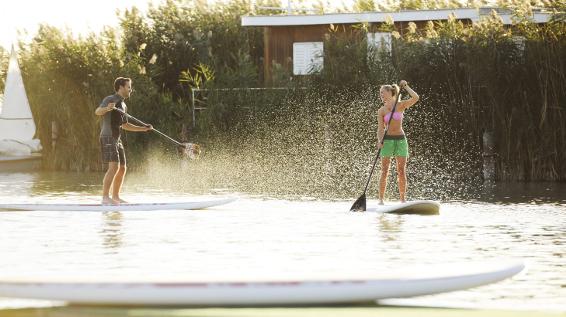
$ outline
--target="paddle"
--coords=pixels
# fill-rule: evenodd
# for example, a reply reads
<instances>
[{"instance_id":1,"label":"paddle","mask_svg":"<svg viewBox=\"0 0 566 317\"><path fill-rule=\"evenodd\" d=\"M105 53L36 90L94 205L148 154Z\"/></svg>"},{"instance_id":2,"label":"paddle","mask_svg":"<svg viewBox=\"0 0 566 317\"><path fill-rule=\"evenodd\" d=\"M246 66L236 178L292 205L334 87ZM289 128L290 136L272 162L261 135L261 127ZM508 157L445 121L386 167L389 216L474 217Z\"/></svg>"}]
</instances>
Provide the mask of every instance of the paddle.
<instances>
[{"instance_id":1,"label":"paddle","mask_svg":"<svg viewBox=\"0 0 566 317\"><path fill-rule=\"evenodd\" d=\"M377 152L366 183L365 188L362 195L355 201L350 210L350 211L354 212L359 211L366 211L366 193L368 189L372 175L381 152L381 148L378 146ZM385 129L383 138L379 144L383 145L385 137L388 131L389 125L392 119L396 109L396 106L401 96L401 92L399 88L399 93L395 101L394 105L392 109L391 114L387 123L387 127Z\"/></svg>"},{"instance_id":2,"label":"paddle","mask_svg":"<svg viewBox=\"0 0 566 317\"><path fill-rule=\"evenodd\" d=\"M154 128L151 130L153 131L164 137L173 143L183 148L186 156L192 158L200 153L200 148L197 144L187 143L182 143L172 138L158 130ZM147 127L147 126L150 126L144 122L125 112L122 109L116 108L113 109L117 111L131 119Z\"/></svg>"},{"instance_id":3,"label":"paddle","mask_svg":"<svg viewBox=\"0 0 566 317\"><path fill-rule=\"evenodd\" d=\"M177 141L174 139L165 134L154 128L151 130L157 133L166 138L175 144L182 147L186 147L186 145ZM125 112L122 110L118 108L114 108L114 110L115 110L126 116L130 119L132 119L140 124L144 125L144 126L148 127L149 125Z\"/></svg>"}]
</instances>

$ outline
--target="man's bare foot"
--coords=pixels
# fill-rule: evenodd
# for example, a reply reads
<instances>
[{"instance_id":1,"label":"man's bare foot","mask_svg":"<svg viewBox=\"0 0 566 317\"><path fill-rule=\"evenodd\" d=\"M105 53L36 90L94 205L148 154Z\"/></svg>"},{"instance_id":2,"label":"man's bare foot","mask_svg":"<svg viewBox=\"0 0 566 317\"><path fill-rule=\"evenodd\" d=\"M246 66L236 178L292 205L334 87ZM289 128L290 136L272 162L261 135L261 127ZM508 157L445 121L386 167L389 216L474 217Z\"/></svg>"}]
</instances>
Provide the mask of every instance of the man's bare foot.
<instances>
[{"instance_id":1,"label":"man's bare foot","mask_svg":"<svg viewBox=\"0 0 566 317\"><path fill-rule=\"evenodd\" d=\"M379 200L379 204L378 202L379 205L384 205L384 204L383 200Z\"/></svg>"},{"instance_id":2,"label":"man's bare foot","mask_svg":"<svg viewBox=\"0 0 566 317\"><path fill-rule=\"evenodd\" d=\"M101 204L104 205L119 205L119 202L112 199L112 198L105 196L107 197L103 197L102 200Z\"/></svg>"},{"instance_id":3,"label":"man's bare foot","mask_svg":"<svg viewBox=\"0 0 566 317\"><path fill-rule=\"evenodd\" d=\"M114 197L111 199L115 201L119 203L117 204L127 204L128 202L118 197L114 198L116 197Z\"/></svg>"},{"instance_id":4,"label":"man's bare foot","mask_svg":"<svg viewBox=\"0 0 566 317\"><path fill-rule=\"evenodd\" d=\"M405 199L401 199L400 202L402 203L406 203L406 200Z\"/></svg>"}]
</instances>

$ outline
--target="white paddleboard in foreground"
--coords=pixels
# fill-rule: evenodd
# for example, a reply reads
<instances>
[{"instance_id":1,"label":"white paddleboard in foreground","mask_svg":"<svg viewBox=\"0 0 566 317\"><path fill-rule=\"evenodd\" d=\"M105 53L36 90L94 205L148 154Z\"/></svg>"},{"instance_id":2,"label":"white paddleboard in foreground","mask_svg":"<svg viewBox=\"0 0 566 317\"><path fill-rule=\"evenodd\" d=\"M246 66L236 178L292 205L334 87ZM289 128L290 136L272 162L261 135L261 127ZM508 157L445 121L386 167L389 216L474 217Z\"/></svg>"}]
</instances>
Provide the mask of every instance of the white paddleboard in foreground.
<instances>
[{"instance_id":1,"label":"white paddleboard in foreground","mask_svg":"<svg viewBox=\"0 0 566 317\"><path fill-rule=\"evenodd\" d=\"M383 277L332 279L322 278L300 279L270 279L236 280L232 279L216 280L169 280L133 281L112 279L104 282L86 279L42 279L29 277L21 278L0 278L0 297L24 298L63 301L74 304L124 305L232 306L329 304L370 302L381 299L411 297L460 290L497 282L515 275L524 269L524 264L520 262L513 263L473 263L441 265L423 265L415 270L401 270L381 272Z\"/></svg>"},{"instance_id":2,"label":"white paddleboard in foreground","mask_svg":"<svg viewBox=\"0 0 566 317\"><path fill-rule=\"evenodd\" d=\"M424 200L420 200L416 201L410 201L403 203L387 203L384 205L377 205L374 203L370 204L366 211L367 212L388 213L407 214L411 214L434 215L439 214L440 203L434 201Z\"/></svg>"},{"instance_id":3,"label":"white paddleboard in foreground","mask_svg":"<svg viewBox=\"0 0 566 317\"><path fill-rule=\"evenodd\" d=\"M43 204L39 203L35 204L0 204L0 209L7 210L43 211L129 211L142 211L165 210L179 210L200 209L222 205L235 201L238 197L222 197L224 198L212 199L194 200L183 202L142 203L126 203L118 205L86 204Z\"/></svg>"}]
</instances>

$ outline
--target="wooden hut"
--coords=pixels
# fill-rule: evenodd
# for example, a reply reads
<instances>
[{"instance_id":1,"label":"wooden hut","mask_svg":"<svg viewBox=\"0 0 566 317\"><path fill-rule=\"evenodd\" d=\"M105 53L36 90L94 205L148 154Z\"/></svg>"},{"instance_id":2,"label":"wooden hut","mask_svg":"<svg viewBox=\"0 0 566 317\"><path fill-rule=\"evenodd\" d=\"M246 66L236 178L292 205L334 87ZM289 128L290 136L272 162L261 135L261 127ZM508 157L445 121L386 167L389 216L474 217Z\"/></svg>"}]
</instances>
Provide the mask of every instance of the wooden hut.
<instances>
[{"instance_id":1,"label":"wooden hut","mask_svg":"<svg viewBox=\"0 0 566 317\"><path fill-rule=\"evenodd\" d=\"M314 68L323 66L323 39L331 26L336 29L347 34L357 25L364 23L377 29L382 24L392 19L395 30L402 34L410 22L416 23L417 28L421 28L429 21L447 21L451 13L458 20L466 24L476 23L491 14L494 9L501 18L505 25L512 25L512 12L506 9L494 8L462 8L458 9L416 10L393 12L379 12L345 13L313 15L283 15L261 16L242 16L242 26L264 27L264 77L267 84L271 81L273 66L278 64L295 76L306 75ZM368 33L368 45L378 43L391 43L391 34L387 32ZM541 11L534 11L532 18L536 23L547 23L550 18L550 13Z\"/></svg>"}]
</instances>

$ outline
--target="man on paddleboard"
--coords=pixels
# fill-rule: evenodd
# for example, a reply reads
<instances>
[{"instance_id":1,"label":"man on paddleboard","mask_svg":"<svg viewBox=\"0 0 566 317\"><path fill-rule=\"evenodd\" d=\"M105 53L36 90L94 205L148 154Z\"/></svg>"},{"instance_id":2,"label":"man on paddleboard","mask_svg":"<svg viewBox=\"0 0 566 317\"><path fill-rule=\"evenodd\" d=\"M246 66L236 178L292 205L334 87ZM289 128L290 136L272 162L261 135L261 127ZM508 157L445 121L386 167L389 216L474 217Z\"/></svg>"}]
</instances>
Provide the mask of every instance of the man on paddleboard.
<instances>
[{"instance_id":1,"label":"man on paddleboard","mask_svg":"<svg viewBox=\"0 0 566 317\"><path fill-rule=\"evenodd\" d=\"M118 77L114 82L115 94L105 97L95 111L95 114L102 117L100 140L102 156L102 162L109 165L103 180L103 191L102 204L114 204L127 203L120 198L120 192L126 171L126 160L124 148L121 139L121 130L137 132L142 132L149 131L153 129L152 125L144 126L139 126L129 123L126 115L127 107L124 100L130 97L132 90L132 81L130 78ZM118 108L124 112L112 111ZM112 195L110 198L110 189L112 186Z\"/></svg>"}]
</instances>

